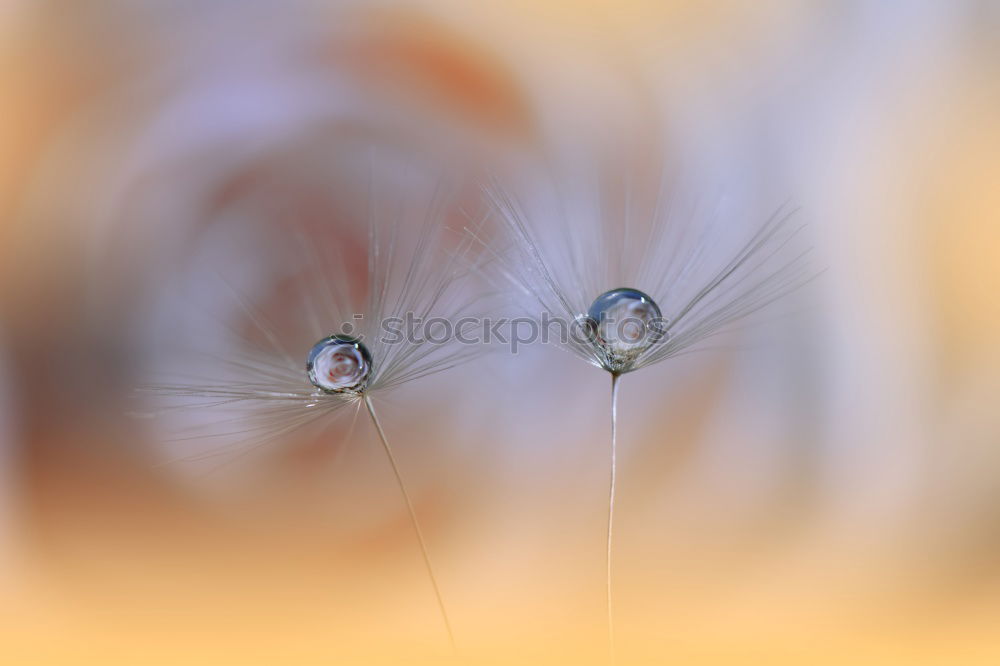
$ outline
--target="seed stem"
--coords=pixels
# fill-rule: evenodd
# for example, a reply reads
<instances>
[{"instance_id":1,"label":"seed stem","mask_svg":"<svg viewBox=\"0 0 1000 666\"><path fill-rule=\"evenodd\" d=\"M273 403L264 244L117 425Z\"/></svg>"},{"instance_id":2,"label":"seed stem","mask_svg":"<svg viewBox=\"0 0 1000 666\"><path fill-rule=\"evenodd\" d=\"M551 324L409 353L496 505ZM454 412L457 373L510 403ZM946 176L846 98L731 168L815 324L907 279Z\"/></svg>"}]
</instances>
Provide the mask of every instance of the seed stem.
<instances>
[{"instance_id":1,"label":"seed stem","mask_svg":"<svg viewBox=\"0 0 1000 666\"><path fill-rule=\"evenodd\" d=\"M447 632L450 645L453 651L456 649L455 641L451 625L431 562L424 537L418 521L414 507L398 467L396 460L369 395L365 395L363 399L369 414L376 429L388 459L399 488L406 504L412 526L416 535L428 576L432 585L441 616Z\"/></svg>"},{"instance_id":2,"label":"seed stem","mask_svg":"<svg viewBox=\"0 0 1000 666\"><path fill-rule=\"evenodd\" d=\"M617 419L617 400L620 374L611 373L611 420L610 479L607 530L607 550L606 554L607 572L607 618L609 649L610 660L613 665L615 661L615 641L612 584L612 556L614 513L616 494L616 441Z\"/></svg>"}]
</instances>

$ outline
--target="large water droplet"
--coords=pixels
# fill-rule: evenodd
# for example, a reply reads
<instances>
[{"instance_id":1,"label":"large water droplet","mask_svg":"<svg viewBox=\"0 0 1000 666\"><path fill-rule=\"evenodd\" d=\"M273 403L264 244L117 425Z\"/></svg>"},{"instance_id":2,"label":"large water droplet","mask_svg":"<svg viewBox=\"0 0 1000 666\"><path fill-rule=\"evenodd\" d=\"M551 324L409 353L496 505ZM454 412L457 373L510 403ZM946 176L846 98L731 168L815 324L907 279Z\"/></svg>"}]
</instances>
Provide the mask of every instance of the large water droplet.
<instances>
[{"instance_id":1,"label":"large water droplet","mask_svg":"<svg viewBox=\"0 0 1000 666\"><path fill-rule=\"evenodd\" d=\"M599 351L605 368L612 372L627 372L643 353L664 337L666 323L657 304L646 293L630 288L619 288L603 293L595 299L586 316L585 329L591 341Z\"/></svg>"}]
</instances>

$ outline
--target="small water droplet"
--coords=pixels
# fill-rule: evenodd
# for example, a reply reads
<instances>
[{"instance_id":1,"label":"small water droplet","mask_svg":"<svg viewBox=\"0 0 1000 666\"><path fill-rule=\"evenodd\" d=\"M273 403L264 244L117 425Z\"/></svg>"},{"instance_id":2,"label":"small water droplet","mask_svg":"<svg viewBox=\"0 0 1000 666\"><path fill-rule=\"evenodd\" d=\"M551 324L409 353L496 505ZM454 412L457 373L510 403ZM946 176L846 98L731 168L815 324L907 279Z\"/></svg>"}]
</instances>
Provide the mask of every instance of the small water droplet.
<instances>
[{"instance_id":1,"label":"small water droplet","mask_svg":"<svg viewBox=\"0 0 1000 666\"><path fill-rule=\"evenodd\" d=\"M372 364L370 352L359 340L345 335L332 335L317 342L309 352L306 367L310 382L319 389L327 393L359 392L365 388L371 373Z\"/></svg>"}]
</instances>

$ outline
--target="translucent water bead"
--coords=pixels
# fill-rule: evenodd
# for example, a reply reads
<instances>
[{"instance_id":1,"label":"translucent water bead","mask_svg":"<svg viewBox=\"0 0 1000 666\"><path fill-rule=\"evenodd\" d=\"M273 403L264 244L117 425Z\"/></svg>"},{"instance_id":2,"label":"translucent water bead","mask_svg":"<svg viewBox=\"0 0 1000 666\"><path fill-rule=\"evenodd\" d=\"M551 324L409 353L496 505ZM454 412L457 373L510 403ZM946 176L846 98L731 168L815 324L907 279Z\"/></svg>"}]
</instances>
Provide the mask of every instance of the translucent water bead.
<instances>
[{"instance_id":1,"label":"translucent water bead","mask_svg":"<svg viewBox=\"0 0 1000 666\"><path fill-rule=\"evenodd\" d=\"M604 293L596 298L585 317L585 325L588 336L599 352L605 368L612 372L627 372L643 352L647 350L663 338L665 324L660 309L652 298L639 290L628 288L619 288Z\"/></svg>"},{"instance_id":2,"label":"translucent water bead","mask_svg":"<svg viewBox=\"0 0 1000 666\"><path fill-rule=\"evenodd\" d=\"M321 340L313 346L309 353L306 365L309 378L312 384L327 393L358 392L364 389L371 373L372 363L370 353L361 342L348 336L334 335Z\"/></svg>"}]
</instances>

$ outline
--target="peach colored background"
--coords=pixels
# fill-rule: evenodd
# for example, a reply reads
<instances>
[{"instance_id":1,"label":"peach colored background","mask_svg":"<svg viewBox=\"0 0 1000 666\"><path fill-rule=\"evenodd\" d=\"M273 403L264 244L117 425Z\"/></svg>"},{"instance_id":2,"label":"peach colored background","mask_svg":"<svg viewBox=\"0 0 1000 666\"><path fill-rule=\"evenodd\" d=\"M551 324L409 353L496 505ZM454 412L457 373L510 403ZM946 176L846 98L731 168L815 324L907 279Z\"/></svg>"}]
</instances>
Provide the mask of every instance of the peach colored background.
<instances>
[{"instance_id":1,"label":"peach colored background","mask_svg":"<svg viewBox=\"0 0 1000 666\"><path fill-rule=\"evenodd\" d=\"M414 490L463 655L450 658L406 518L370 427L345 420L327 441L288 441L217 473L173 464L157 424L131 418L134 388L163 357L153 330L165 321L184 327L190 310L173 290L193 258L223 251L204 239L235 210L261 224L284 218L346 226L370 146L470 175L468 186L497 165L552 152L585 155L603 145L663 154L697 186L718 184L754 212L789 198L801 204L824 274L801 317L766 341L734 339L731 349L688 357L627 377L622 387L618 604L620 663L723 664L995 664L1000 658L1000 177L1000 8L986 0L631 2L322 2L318 0L215 2L6 0L0 11L0 662L16 664L604 663L603 536L606 463L606 377L552 349L532 349L514 359L496 355L385 397L385 422Z\"/></svg>"}]
</instances>

